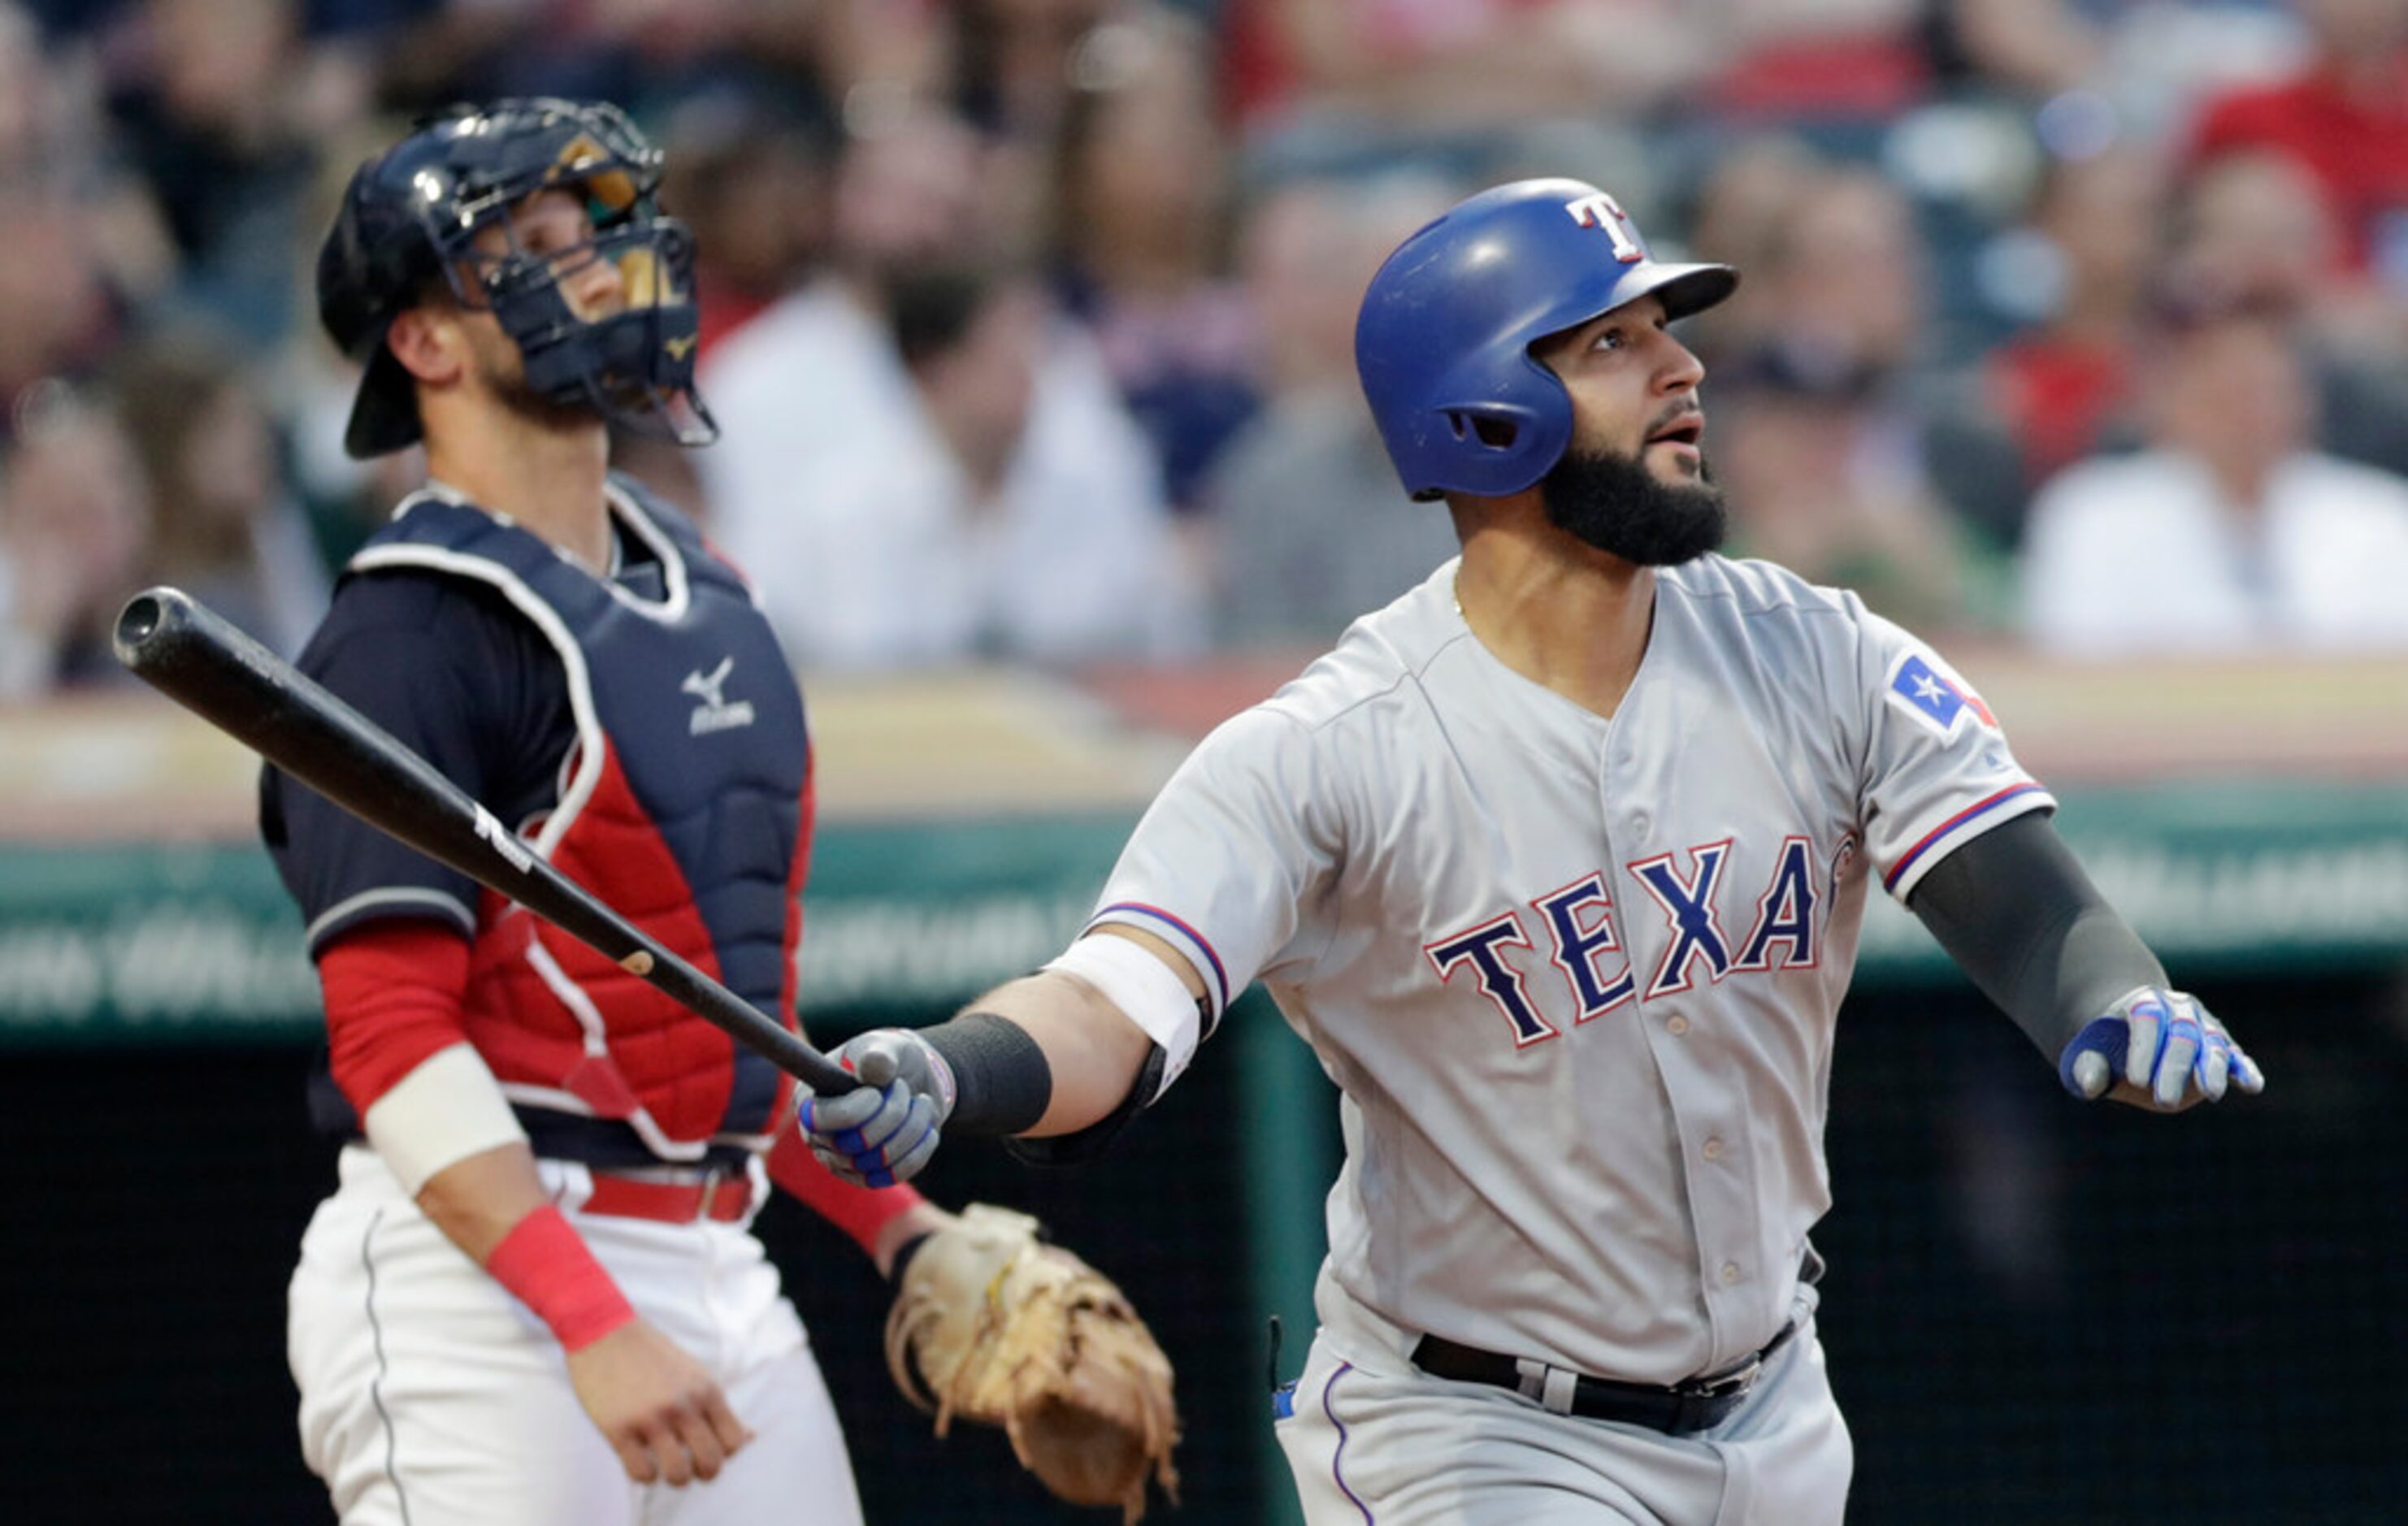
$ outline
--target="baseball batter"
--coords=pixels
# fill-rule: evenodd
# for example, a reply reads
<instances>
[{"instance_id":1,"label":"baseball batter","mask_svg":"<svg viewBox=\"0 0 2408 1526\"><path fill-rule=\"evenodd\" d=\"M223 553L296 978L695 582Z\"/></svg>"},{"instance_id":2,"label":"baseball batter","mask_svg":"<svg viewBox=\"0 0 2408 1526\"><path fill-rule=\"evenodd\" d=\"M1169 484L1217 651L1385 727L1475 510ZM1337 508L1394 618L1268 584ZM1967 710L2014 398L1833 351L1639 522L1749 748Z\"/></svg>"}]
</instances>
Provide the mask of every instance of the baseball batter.
<instances>
[{"instance_id":1,"label":"baseball batter","mask_svg":"<svg viewBox=\"0 0 2408 1526\"><path fill-rule=\"evenodd\" d=\"M2099 896L2049 824L2053 797L2018 765L1985 704L1938 654L1846 593L1717 554L1726 511L1704 466L1700 365L1668 327L1734 290L1727 267L1657 263L1611 195L1571 180L1528 180L1478 194L1406 240L1371 281L1357 323L1360 379L1407 489L1450 505L1463 551L1264 704L1219 727L1169 782L1134 832L1089 929L1059 961L931 1030L866 1034L843 1051L882 1090L801 1103L822 1158L873 1182L908 1177L945 1129L1025 1136L1023 1151L1089 1148L1162 1096L1237 994L1258 977L1340 1088L1346 1162L1327 1203L1330 1250L1316 1290L1322 1330L1275 1422L1313 1526L1819 1523L1842 1519L1853 1458L1816 1339L1813 1226L1830 1203L1822 1143L1834 1019L1849 978L1870 884L1901 899L2043 1049L2071 1091L2170 1112L2263 1079Z\"/></svg>"},{"instance_id":2,"label":"baseball batter","mask_svg":"<svg viewBox=\"0 0 2408 1526\"><path fill-rule=\"evenodd\" d=\"M887 1266L910 1239L951 1221L913 1193L871 1192L834 1180L801 1145L779 1072L603 957L271 773L263 781L263 831L307 922L330 1025L329 1121L345 1136L339 1185L312 1219L290 1288L289 1346L304 1453L346 1523L632 1526L638 1522L860 1521L839 1427L801 1326L750 1226L770 1178L813 1204ZM423 442L432 478L356 557L300 664L492 808L507 830L766 1012L789 1013L810 813L809 744L796 686L746 586L675 511L607 469L609 423L700 444L712 433L689 387L695 316L686 287L691 244L652 205L660 156L614 108L515 99L433 121L357 170L320 260L320 308L333 338L366 364L345 444L365 458Z\"/></svg>"}]
</instances>

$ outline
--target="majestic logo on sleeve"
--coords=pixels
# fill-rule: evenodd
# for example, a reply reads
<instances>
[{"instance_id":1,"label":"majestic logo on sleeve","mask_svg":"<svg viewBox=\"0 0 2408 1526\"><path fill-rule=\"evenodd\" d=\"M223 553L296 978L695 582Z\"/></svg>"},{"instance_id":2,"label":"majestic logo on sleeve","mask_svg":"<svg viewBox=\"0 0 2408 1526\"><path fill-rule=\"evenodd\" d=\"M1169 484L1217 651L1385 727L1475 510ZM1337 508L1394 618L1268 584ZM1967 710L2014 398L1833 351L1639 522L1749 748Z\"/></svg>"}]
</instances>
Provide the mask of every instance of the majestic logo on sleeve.
<instances>
[{"instance_id":1,"label":"majestic logo on sleeve","mask_svg":"<svg viewBox=\"0 0 2408 1526\"><path fill-rule=\"evenodd\" d=\"M1995 717L1976 694L1935 658L1910 649L1893 663L1883 698L1945 740L1953 740L1971 718L1994 732L1999 726Z\"/></svg>"},{"instance_id":2,"label":"majestic logo on sleeve","mask_svg":"<svg viewBox=\"0 0 2408 1526\"><path fill-rule=\"evenodd\" d=\"M1842 846L1819 878L1811 839L1795 834L1783 838L1744 936L1734 940L1719 918L1735 842L1728 837L1633 862L1624 866L1660 920L1661 951L1643 979L1645 1000L1673 995L1740 974L1818 968L1827 908L1853 852L1853 837ZM1534 955L1543 935L1549 958L1570 993L1575 1028L1641 997L1641 977L1633 968L1601 869L1527 903L1529 914L1511 909L1425 945L1424 955L1442 983L1466 978L1505 1018L1518 1048L1557 1036L1561 1030L1541 1011L1536 959L1516 960L1508 949Z\"/></svg>"},{"instance_id":3,"label":"majestic logo on sleeve","mask_svg":"<svg viewBox=\"0 0 2408 1526\"><path fill-rule=\"evenodd\" d=\"M690 714L690 735L696 736L752 725L755 718L752 705L747 701L727 702L722 691L733 668L733 655L726 657L707 676L698 669L689 674L681 685L682 692L699 697L704 703Z\"/></svg>"}]
</instances>

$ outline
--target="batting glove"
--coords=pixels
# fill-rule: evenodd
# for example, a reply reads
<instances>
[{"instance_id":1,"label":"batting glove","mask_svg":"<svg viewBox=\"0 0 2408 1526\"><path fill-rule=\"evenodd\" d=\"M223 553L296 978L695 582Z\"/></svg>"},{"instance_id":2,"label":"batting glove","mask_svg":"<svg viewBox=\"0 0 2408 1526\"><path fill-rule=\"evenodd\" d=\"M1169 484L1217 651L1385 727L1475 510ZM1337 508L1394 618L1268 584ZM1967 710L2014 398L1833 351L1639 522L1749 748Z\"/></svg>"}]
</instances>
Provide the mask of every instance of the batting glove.
<instances>
[{"instance_id":1,"label":"batting glove","mask_svg":"<svg viewBox=\"0 0 2408 1526\"><path fill-rule=\"evenodd\" d=\"M2076 1096L2087 1101L2113 1093L2120 1100L2159 1111L2180 1111L2200 1100L2219 1101L2232 1085L2252 1095L2264 1090L2264 1075L2214 1018L2190 994L2143 986L2127 994L2106 1014L2088 1022L2060 1054L2060 1081Z\"/></svg>"},{"instance_id":2,"label":"batting glove","mask_svg":"<svg viewBox=\"0 0 2408 1526\"><path fill-rule=\"evenodd\" d=\"M916 1034L906 1030L880 1029L862 1034L832 1051L832 1058L864 1083L852 1092L822 1097L805 1085L797 1087L797 1120L802 1132L820 1162L840 1178L875 1189L910 1180L926 1162L939 1144L941 1126L955 1105L956 1085L951 1067L936 1050Z\"/></svg>"}]
</instances>

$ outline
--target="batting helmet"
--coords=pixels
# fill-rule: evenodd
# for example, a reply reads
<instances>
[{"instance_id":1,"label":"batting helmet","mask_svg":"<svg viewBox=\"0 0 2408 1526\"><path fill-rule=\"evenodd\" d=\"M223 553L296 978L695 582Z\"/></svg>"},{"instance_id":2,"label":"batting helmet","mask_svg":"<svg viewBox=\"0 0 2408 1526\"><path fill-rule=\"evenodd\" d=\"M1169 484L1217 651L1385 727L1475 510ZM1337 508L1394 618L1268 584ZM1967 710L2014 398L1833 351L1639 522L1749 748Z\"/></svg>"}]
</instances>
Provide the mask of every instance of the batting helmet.
<instances>
[{"instance_id":1,"label":"batting helmet","mask_svg":"<svg viewBox=\"0 0 2408 1526\"><path fill-rule=\"evenodd\" d=\"M615 424L688 444L708 443L717 432L692 386L698 320L691 291L692 238L682 225L659 215L654 200L662 156L617 107L528 97L456 108L357 168L321 251L316 278L321 321L335 343L366 368L344 438L348 453L363 459L400 449L422 437L412 378L384 343L391 322L441 278L465 307L489 308L522 353L528 387L556 404L589 406ZM512 235L501 251L476 247L475 235L492 225L509 231L510 207L534 192L557 187L586 198L595 235L585 250L528 254ZM561 278L594 258L618 265L626 299L622 311L580 316L561 289Z\"/></svg>"},{"instance_id":2,"label":"batting helmet","mask_svg":"<svg viewBox=\"0 0 2408 1526\"><path fill-rule=\"evenodd\" d=\"M1570 179L1542 178L1498 186L1464 201L1409 237L1380 267L1364 296L1354 335L1359 378L1389 454L1412 496L1424 501L1453 492L1497 497L1530 488L1556 464L1572 436L1572 403L1559 378L1529 353L1532 344L1653 292L1676 319L1722 302L1737 286L1737 273L1723 264L1656 263L1620 205L1595 186Z\"/></svg>"}]
</instances>

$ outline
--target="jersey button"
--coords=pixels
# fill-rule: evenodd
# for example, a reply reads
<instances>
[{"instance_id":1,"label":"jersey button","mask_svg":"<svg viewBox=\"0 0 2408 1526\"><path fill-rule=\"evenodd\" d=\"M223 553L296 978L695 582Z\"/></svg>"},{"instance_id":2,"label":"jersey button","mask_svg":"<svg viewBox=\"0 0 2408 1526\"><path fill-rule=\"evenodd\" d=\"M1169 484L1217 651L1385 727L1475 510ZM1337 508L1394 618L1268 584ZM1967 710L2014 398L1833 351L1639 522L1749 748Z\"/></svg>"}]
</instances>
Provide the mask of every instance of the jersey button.
<instances>
[{"instance_id":1,"label":"jersey button","mask_svg":"<svg viewBox=\"0 0 2408 1526\"><path fill-rule=\"evenodd\" d=\"M1724 1150L1724 1144L1718 1136L1710 1136L1703 1142L1702 1154L1707 1161L1717 1161L1722 1157Z\"/></svg>"},{"instance_id":2,"label":"jersey button","mask_svg":"<svg viewBox=\"0 0 2408 1526\"><path fill-rule=\"evenodd\" d=\"M1735 1284L1741 1278L1741 1269L1736 1262L1725 1262L1720 1270L1720 1279L1725 1285Z\"/></svg>"},{"instance_id":3,"label":"jersey button","mask_svg":"<svg viewBox=\"0 0 2408 1526\"><path fill-rule=\"evenodd\" d=\"M1674 1036L1681 1036L1685 1034L1689 1027L1688 1020L1684 1017L1676 1014L1668 1019L1666 1025L1667 1031Z\"/></svg>"}]
</instances>

